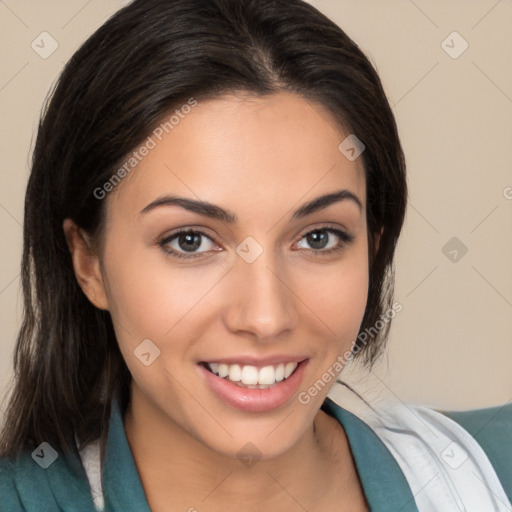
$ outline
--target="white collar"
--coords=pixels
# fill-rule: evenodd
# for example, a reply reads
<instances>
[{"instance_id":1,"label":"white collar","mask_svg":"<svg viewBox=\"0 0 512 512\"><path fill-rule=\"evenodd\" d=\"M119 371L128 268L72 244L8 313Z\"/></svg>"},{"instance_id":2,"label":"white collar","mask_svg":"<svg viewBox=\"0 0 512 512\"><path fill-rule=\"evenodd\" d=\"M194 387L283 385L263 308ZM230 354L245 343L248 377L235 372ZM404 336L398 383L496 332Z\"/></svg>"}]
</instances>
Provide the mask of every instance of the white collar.
<instances>
[{"instance_id":1,"label":"white collar","mask_svg":"<svg viewBox=\"0 0 512 512\"><path fill-rule=\"evenodd\" d=\"M407 480L420 512L512 512L512 507L491 463L482 448L470 434L457 423L440 413L426 407L404 403L386 396L363 400L343 385L335 385L328 395L336 404L354 414L372 429L389 450L399 465Z\"/></svg>"}]
</instances>

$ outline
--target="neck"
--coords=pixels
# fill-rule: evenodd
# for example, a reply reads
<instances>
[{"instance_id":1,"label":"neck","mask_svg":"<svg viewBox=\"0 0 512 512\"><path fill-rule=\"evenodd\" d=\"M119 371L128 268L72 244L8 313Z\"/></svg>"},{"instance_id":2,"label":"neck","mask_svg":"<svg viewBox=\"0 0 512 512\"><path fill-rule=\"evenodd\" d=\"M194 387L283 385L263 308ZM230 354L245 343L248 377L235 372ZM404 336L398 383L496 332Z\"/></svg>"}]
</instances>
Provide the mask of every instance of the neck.
<instances>
[{"instance_id":1,"label":"neck","mask_svg":"<svg viewBox=\"0 0 512 512\"><path fill-rule=\"evenodd\" d=\"M177 510L225 510L238 503L245 511L289 509L292 502L298 509L313 510L318 503L318 497L333 495L333 489L344 489L344 496L350 496L351 490L361 490L345 434L340 424L321 410L316 415L313 423L291 449L271 459L260 460L252 464L242 464L240 460L219 453L206 446L142 398L141 392L132 386L131 402L124 419L126 433L149 504L153 511L168 510L168 504L173 503Z\"/></svg>"}]
</instances>

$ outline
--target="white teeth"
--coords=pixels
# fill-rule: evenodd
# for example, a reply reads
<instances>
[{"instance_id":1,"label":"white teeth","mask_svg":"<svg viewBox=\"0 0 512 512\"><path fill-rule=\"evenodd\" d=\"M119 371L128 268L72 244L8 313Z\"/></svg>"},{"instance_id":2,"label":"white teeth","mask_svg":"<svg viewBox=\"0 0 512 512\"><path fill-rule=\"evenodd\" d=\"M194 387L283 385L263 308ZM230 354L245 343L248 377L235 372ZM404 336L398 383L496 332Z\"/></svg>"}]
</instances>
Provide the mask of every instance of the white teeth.
<instances>
[{"instance_id":1,"label":"white teeth","mask_svg":"<svg viewBox=\"0 0 512 512\"><path fill-rule=\"evenodd\" d=\"M222 378L223 378L227 377L229 373L229 369L228 365L224 364L219 364L218 366L218 375ZM213 369L212 365L211 363L212 370L215 374L216 373Z\"/></svg>"},{"instance_id":2,"label":"white teeth","mask_svg":"<svg viewBox=\"0 0 512 512\"><path fill-rule=\"evenodd\" d=\"M235 364L236 365L230 365L229 368L229 379L235 382L237 382L241 380L241 370L240 366Z\"/></svg>"},{"instance_id":3,"label":"white teeth","mask_svg":"<svg viewBox=\"0 0 512 512\"><path fill-rule=\"evenodd\" d=\"M252 366L245 366L242 368L241 375L241 380L243 384L248 385L254 385L258 384L258 370L256 367Z\"/></svg>"},{"instance_id":4,"label":"white teeth","mask_svg":"<svg viewBox=\"0 0 512 512\"><path fill-rule=\"evenodd\" d=\"M285 379L289 377L295 369L297 366L297 364L295 363L287 363L284 369L284 377Z\"/></svg>"},{"instance_id":5,"label":"white teeth","mask_svg":"<svg viewBox=\"0 0 512 512\"><path fill-rule=\"evenodd\" d=\"M274 384L275 380L275 371L273 366L267 366L260 369L258 375L258 381L260 385L269 385Z\"/></svg>"},{"instance_id":6,"label":"white teeth","mask_svg":"<svg viewBox=\"0 0 512 512\"><path fill-rule=\"evenodd\" d=\"M284 364L281 364L277 365L275 373L275 379L277 382L281 382L284 378Z\"/></svg>"},{"instance_id":7,"label":"white teeth","mask_svg":"<svg viewBox=\"0 0 512 512\"><path fill-rule=\"evenodd\" d=\"M271 365L260 368L250 365L241 366L237 364L230 365L215 363L208 363L212 372L222 378L227 378L232 381L252 389L264 389L286 379L291 375L298 365L296 362L290 362L285 364L281 363L275 366Z\"/></svg>"}]
</instances>

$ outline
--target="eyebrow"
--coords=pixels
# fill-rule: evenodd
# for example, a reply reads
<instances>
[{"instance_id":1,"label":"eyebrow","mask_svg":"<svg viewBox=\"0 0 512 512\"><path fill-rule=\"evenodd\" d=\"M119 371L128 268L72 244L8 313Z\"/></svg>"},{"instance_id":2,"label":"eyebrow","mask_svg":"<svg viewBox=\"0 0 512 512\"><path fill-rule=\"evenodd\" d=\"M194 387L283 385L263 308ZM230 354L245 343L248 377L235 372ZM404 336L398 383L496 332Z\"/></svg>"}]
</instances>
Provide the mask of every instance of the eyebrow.
<instances>
[{"instance_id":1,"label":"eyebrow","mask_svg":"<svg viewBox=\"0 0 512 512\"><path fill-rule=\"evenodd\" d=\"M158 198L141 210L140 214L144 214L162 206L178 206L201 215L230 224L236 223L238 219L236 214L217 205L208 202L181 197L167 195ZM343 189L338 191L320 196L304 204L292 214L291 220L297 220L322 210L335 203L343 201L349 201L355 203L362 213L363 207L362 203L356 195L347 189Z\"/></svg>"}]
</instances>

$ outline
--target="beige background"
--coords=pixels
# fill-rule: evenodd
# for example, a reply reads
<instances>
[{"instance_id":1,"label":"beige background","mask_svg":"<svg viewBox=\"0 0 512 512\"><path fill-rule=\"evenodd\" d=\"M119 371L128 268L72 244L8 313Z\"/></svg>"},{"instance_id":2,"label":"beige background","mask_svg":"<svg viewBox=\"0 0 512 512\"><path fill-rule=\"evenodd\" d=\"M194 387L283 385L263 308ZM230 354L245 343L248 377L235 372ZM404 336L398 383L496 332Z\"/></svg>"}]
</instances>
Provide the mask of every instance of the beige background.
<instances>
[{"instance_id":1,"label":"beige background","mask_svg":"<svg viewBox=\"0 0 512 512\"><path fill-rule=\"evenodd\" d=\"M358 367L348 368L342 375L358 388L392 394L404 401L439 407L458 409L496 405L512 400L512 159L512 4L511 0L449 1L392 0L378 1L315 0L310 2L338 23L356 41L377 67L396 116L408 164L410 198L405 228L398 248L396 297L404 306L394 321L387 355L371 374L362 373ZM110 0L0 0L0 96L1 118L0 223L2 238L0 249L0 399L12 372L11 359L20 318L19 268L22 240L23 202L31 150L38 116L46 94L65 62L92 31L125 2ZM56 51L44 60L30 46L42 32L47 32L59 43ZM453 59L445 50L455 56L467 41L468 50ZM443 248L455 236L457 245ZM461 242L467 247L466 255L460 251Z\"/></svg>"}]
</instances>

